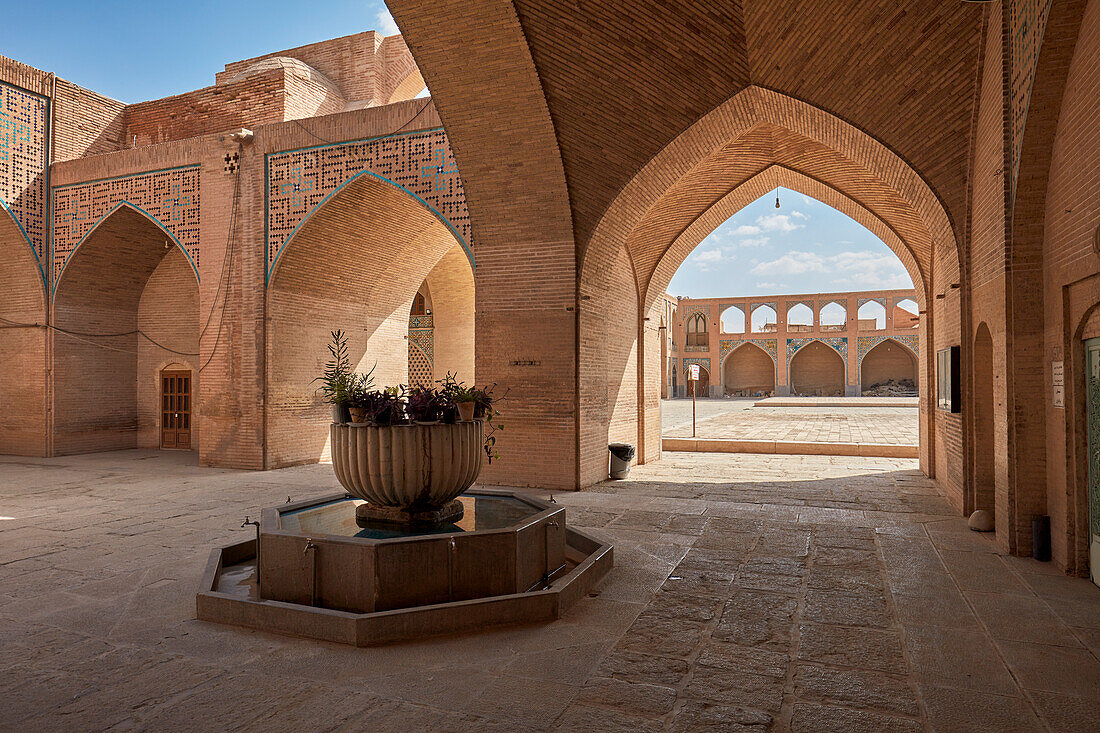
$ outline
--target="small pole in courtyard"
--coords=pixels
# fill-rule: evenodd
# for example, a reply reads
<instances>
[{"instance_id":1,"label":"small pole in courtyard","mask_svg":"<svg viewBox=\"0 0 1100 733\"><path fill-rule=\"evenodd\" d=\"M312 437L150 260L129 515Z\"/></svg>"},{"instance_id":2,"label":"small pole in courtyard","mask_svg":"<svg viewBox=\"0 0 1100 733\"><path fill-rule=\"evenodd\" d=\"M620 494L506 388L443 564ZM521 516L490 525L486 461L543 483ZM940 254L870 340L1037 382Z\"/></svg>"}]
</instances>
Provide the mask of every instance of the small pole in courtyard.
<instances>
[{"instance_id":1,"label":"small pole in courtyard","mask_svg":"<svg viewBox=\"0 0 1100 733\"><path fill-rule=\"evenodd\" d=\"M692 424L693 428L692 437L696 437L696 409L695 386L699 378L700 370L700 366L696 364L691 364L689 370L689 376L691 384L692 402Z\"/></svg>"}]
</instances>

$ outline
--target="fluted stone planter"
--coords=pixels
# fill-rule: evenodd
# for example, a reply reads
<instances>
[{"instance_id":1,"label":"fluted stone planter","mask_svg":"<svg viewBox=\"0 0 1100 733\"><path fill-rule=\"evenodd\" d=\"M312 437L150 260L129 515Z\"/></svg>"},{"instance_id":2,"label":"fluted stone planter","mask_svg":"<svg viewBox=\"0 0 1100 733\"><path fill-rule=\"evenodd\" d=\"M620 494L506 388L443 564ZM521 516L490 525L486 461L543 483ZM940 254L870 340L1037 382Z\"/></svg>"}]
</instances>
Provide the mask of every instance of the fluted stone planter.
<instances>
[{"instance_id":1,"label":"fluted stone planter","mask_svg":"<svg viewBox=\"0 0 1100 733\"><path fill-rule=\"evenodd\" d=\"M481 470L483 451L483 421L449 424L376 426L364 424L332 424L330 428L332 461L338 481L352 495L369 502L359 507L359 518L398 522L445 522L461 515L461 504L454 500L475 482Z\"/></svg>"}]
</instances>

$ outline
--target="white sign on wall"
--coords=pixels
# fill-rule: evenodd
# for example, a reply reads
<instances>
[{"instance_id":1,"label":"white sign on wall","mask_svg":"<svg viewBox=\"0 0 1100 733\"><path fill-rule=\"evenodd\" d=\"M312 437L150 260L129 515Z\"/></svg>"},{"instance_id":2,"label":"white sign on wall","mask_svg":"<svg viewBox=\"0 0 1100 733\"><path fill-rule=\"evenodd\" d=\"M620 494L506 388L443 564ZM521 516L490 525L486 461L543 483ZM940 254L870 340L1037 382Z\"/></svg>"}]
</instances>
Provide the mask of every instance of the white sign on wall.
<instances>
[{"instance_id":1,"label":"white sign on wall","mask_svg":"<svg viewBox=\"0 0 1100 733\"><path fill-rule=\"evenodd\" d=\"M1060 408L1064 408L1064 362L1060 361L1052 362L1052 396L1053 406Z\"/></svg>"}]
</instances>

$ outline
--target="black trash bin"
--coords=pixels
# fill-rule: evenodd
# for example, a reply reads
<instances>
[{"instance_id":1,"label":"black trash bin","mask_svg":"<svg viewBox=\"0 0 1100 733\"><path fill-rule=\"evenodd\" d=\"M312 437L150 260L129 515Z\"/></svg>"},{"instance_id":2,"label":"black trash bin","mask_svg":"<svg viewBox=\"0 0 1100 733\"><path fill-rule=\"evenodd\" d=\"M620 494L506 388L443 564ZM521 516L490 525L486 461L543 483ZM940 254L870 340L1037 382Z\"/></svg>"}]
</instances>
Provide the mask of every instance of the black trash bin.
<instances>
[{"instance_id":1,"label":"black trash bin","mask_svg":"<svg viewBox=\"0 0 1100 733\"><path fill-rule=\"evenodd\" d=\"M635 446L627 443L612 443L608 445L610 453L610 478L615 479L624 479L628 477L630 469L630 462L633 458L635 454Z\"/></svg>"}]
</instances>

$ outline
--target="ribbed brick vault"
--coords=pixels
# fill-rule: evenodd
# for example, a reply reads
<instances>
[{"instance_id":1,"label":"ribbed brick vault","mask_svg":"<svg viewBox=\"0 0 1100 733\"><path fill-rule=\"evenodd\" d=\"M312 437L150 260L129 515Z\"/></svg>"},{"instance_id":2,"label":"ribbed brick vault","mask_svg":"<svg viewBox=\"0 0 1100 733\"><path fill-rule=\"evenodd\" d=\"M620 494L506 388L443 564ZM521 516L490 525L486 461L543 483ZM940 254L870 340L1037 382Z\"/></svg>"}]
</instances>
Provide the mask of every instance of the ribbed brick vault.
<instances>
[{"instance_id":1,"label":"ribbed brick vault","mask_svg":"<svg viewBox=\"0 0 1100 733\"><path fill-rule=\"evenodd\" d=\"M313 379L322 372L331 330L340 329L347 333L352 363L361 373L372 369L376 387L406 383L408 378L407 341L409 312L416 293L431 273L433 299L446 304L447 322L470 331L464 342L472 342L473 292L471 264L454 234L437 213L391 182L363 174L340 189L305 220L276 261L268 290L266 402L269 468L315 461L327 455L329 408L315 397Z\"/></svg>"}]
</instances>

